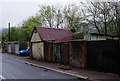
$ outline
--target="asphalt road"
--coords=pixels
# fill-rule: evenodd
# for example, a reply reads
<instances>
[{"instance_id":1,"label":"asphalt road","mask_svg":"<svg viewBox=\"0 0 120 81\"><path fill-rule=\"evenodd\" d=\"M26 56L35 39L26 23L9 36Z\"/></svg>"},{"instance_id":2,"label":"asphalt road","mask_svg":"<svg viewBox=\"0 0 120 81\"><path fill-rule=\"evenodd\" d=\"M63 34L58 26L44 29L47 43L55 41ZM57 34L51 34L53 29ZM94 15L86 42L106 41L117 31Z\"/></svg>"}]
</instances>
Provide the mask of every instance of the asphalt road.
<instances>
[{"instance_id":1,"label":"asphalt road","mask_svg":"<svg viewBox=\"0 0 120 81\"><path fill-rule=\"evenodd\" d=\"M5 55L6 56L2 56L2 76L6 79L76 79L76 77L71 76L64 74L48 70L46 70L42 68L40 68L33 66L25 64L14 59L9 56L9 57Z\"/></svg>"}]
</instances>

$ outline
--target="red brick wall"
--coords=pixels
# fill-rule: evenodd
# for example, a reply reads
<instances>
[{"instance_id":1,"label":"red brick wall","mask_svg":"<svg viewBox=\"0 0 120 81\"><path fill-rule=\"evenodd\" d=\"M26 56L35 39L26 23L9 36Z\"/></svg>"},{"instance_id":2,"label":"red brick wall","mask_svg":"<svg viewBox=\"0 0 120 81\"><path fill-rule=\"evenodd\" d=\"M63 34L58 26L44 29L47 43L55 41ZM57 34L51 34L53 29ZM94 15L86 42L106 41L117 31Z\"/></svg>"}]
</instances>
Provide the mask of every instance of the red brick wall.
<instances>
[{"instance_id":1,"label":"red brick wall","mask_svg":"<svg viewBox=\"0 0 120 81\"><path fill-rule=\"evenodd\" d=\"M69 57L70 61L70 65L81 68L85 68L86 66L86 59L87 49L87 45L85 41L74 41L70 42L70 47L69 45L70 53L70 59Z\"/></svg>"}]
</instances>

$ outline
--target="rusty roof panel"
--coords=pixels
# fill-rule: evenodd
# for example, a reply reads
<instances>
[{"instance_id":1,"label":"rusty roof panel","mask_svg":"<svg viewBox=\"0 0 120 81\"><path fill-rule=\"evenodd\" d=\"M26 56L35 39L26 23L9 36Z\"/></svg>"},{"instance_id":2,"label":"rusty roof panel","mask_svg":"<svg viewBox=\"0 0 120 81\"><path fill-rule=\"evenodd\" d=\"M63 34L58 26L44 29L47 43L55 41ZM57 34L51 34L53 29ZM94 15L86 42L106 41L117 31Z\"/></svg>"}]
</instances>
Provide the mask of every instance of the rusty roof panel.
<instances>
[{"instance_id":1,"label":"rusty roof panel","mask_svg":"<svg viewBox=\"0 0 120 81\"><path fill-rule=\"evenodd\" d=\"M52 40L54 40L61 39L65 37L72 36L73 35L73 31L72 33L69 29L61 29L51 28L41 27L37 26L36 28L40 37L41 37L43 41Z\"/></svg>"},{"instance_id":2,"label":"rusty roof panel","mask_svg":"<svg viewBox=\"0 0 120 81\"><path fill-rule=\"evenodd\" d=\"M54 41L53 43L61 43L70 42L73 38L74 37L70 36L68 37L67 37L60 39Z\"/></svg>"}]
</instances>

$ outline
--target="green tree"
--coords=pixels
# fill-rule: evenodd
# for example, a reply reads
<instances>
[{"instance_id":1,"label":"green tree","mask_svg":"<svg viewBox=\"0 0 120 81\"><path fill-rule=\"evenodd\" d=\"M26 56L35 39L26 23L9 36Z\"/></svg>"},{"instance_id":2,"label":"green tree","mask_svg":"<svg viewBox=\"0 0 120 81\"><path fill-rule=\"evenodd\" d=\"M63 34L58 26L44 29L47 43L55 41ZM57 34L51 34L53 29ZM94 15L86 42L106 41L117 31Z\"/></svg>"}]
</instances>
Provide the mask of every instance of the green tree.
<instances>
[{"instance_id":1,"label":"green tree","mask_svg":"<svg viewBox=\"0 0 120 81\"><path fill-rule=\"evenodd\" d=\"M8 36L9 35L5 34L0 35L2 36L2 43L8 41Z\"/></svg>"},{"instance_id":2,"label":"green tree","mask_svg":"<svg viewBox=\"0 0 120 81\"><path fill-rule=\"evenodd\" d=\"M69 27L66 28L69 29L73 32L76 32L78 30L77 27L73 26Z\"/></svg>"},{"instance_id":3,"label":"green tree","mask_svg":"<svg viewBox=\"0 0 120 81\"><path fill-rule=\"evenodd\" d=\"M23 39L21 40L28 41L31 35L32 31L35 25L36 26L41 26L42 24L38 17L35 17L33 16L31 17L25 21L24 20L20 29L19 27L19 36L22 38L19 40Z\"/></svg>"},{"instance_id":4,"label":"green tree","mask_svg":"<svg viewBox=\"0 0 120 81\"><path fill-rule=\"evenodd\" d=\"M13 41L17 41L19 38L19 31L18 33L19 30L15 27L11 27L10 32L11 30L10 36L10 40Z\"/></svg>"},{"instance_id":5,"label":"green tree","mask_svg":"<svg viewBox=\"0 0 120 81\"><path fill-rule=\"evenodd\" d=\"M41 24L40 20L36 17L33 16L24 21L23 22L20 27L11 27L10 30L10 39L11 37L10 41L29 41L29 39L31 35L32 31L35 25L36 26L41 26ZM3 42L8 41L8 33L6 34L2 34L2 40Z\"/></svg>"}]
</instances>

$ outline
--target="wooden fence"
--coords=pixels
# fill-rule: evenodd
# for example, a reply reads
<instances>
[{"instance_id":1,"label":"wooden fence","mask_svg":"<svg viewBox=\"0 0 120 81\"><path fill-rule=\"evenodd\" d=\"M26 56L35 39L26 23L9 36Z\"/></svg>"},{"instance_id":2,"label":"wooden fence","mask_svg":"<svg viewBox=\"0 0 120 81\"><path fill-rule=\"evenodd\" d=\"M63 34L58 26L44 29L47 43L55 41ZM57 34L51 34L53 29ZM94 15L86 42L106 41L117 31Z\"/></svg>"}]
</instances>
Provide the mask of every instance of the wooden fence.
<instances>
[{"instance_id":1,"label":"wooden fence","mask_svg":"<svg viewBox=\"0 0 120 81\"><path fill-rule=\"evenodd\" d=\"M106 40L102 41L88 41L87 44L87 66L85 66L89 69L93 69L105 71L116 73L118 72L120 67L119 68L120 62L120 51L119 53L120 47L120 42L117 40Z\"/></svg>"}]
</instances>

